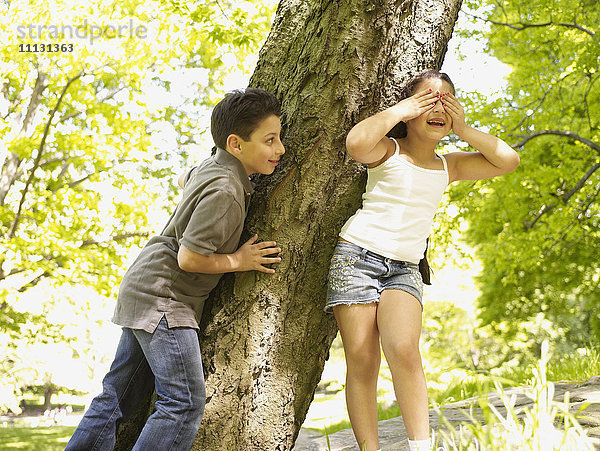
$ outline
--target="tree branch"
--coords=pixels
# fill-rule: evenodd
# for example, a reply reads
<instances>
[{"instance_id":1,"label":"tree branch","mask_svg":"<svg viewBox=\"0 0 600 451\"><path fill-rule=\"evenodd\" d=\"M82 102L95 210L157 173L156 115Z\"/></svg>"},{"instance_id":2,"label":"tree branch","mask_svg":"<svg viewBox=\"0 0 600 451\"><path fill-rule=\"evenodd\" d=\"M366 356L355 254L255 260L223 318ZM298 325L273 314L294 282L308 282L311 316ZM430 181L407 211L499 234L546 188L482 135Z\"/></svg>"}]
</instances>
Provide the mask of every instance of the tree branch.
<instances>
[{"instance_id":1,"label":"tree branch","mask_svg":"<svg viewBox=\"0 0 600 451\"><path fill-rule=\"evenodd\" d=\"M557 205L555 202L554 204L548 205L543 205L542 207L534 219L530 222L524 221L524 226L525 230L529 230L535 226L535 225L543 215L553 210Z\"/></svg>"},{"instance_id":2,"label":"tree branch","mask_svg":"<svg viewBox=\"0 0 600 451\"><path fill-rule=\"evenodd\" d=\"M50 276L52 274L46 271L41 274L22 286L17 290L20 294L35 286L45 278Z\"/></svg>"},{"instance_id":3,"label":"tree branch","mask_svg":"<svg viewBox=\"0 0 600 451\"><path fill-rule=\"evenodd\" d=\"M32 123L35 112L40 104L43 92L47 86L45 82L47 78L47 74L41 71L38 71L38 76L35 83L32 94L31 93L31 98L22 127L21 131L26 134L30 125Z\"/></svg>"},{"instance_id":4,"label":"tree branch","mask_svg":"<svg viewBox=\"0 0 600 451\"><path fill-rule=\"evenodd\" d=\"M534 113L540 108L548 94L552 89L555 85L552 85L548 87L548 88L544 93L538 104L533 110ZM531 115L526 114L522 119L511 131L513 131L519 129L523 124Z\"/></svg>"},{"instance_id":5,"label":"tree branch","mask_svg":"<svg viewBox=\"0 0 600 451\"><path fill-rule=\"evenodd\" d=\"M18 269L12 268L10 272L7 274L5 273L1 267L0 268L0 281L6 279L6 278L19 273L25 272L27 269L22 268Z\"/></svg>"},{"instance_id":6,"label":"tree branch","mask_svg":"<svg viewBox=\"0 0 600 451\"><path fill-rule=\"evenodd\" d=\"M600 145L599 145L588 139L582 137L573 132L569 131L553 130L542 130L544 131L535 132L529 135L524 136L522 135L517 135L524 138L521 142L512 145L513 148L519 148L524 146L528 142L532 139L541 136L548 135L552 135L563 136L580 142L586 145L597 152L600 156Z\"/></svg>"},{"instance_id":7,"label":"tree branch","mask_svg":"<svg viewBox=\"0 0 600 451\"><path fill-rule=\"evenodd\" d=\"M12 101L10 106L7 111L7 114L3 116L3 120L7 120L8 117L16 111L21 104L22 100L19 96Z\"/></svg>"},{"instance_id":8,"label":"tree branch","mask_svg":"<svg viewBox=\"0 0 600 451\"><path fill-rule=\"evenodd\" d=\"M81 248L89 246L121 241L135 237L148 237L150 232L136 232L134 233L124 233L111 236L108 240L104 241L91 240L85 240L78 246ZM46 271L45 272L26 284L17 291L22 292L38 283L41 279L52 275L50 272ZM27 271L31 268L12 268L9 273L5 273L0 269L0 281L5 279L13 275ZM42 256L42 259L48 261L53 260L58 262L63 256L55 256L46 254ZM59 262L57 266L62 266ZM24 290L23 287L27 287Z\"/></svg>"},{"instance_id":9,"label":"tree branch","mask_svg":"<svg viewBox=\"0 0 600 451\"><path fill-rule=\"evenodd\" d=\"M565 204L576 192L582 188L585 183L598 168L600 168L600 163L596 163L591 167L577 183L571 190L561 197L561 198Z\"/></svg>"},{"instance_id":10,"label":"tree branch","mask_svg":"<svg viewBox=\"0 0 600 451\"><path fill-rule=\"evenodd\" d=\"M5 198L12 185L20 175L19 167L21 163L21 159L14 153L10 152L7 157L2 168L2 171L0 175L0 206L3 206Z\"/></svg>"},{"instance_id":11,"label":"tree branch","mask_svg":"<svg viewBox=\"0 0 600 451\"><path fill-rule=\"evenodd\" d=\"M515 24L515 23L498 22L491 19L485 18L469 13L465 12L465 14L479 20L490 23L494 25L500 26L504 26L508 27L517 31L521 31L530 28L539 28L554 25L570 28L577 29L589 35L596 40L596 33L581 26L575 23L571 23L548 21L548 22L536 24L519 22Z\"/></svg>"},{"instance_id":12,"label":"tree branch","mask_svg":"<svg viewBox=\"0 0 600 451\"><path fill-rule=\"evenodd\" d=\"M560 200L561 200L563 204L567 204L571 197L584 186L585 182L591 177L594 172L600 168L600 163L595 163L584 175L575 185L572 189L560 196ZM540 210L534 219L530 222L524 222L525 230L531 229L539 220L543 215L553 210L558 204L558 203L548 205L544 205Z\"/></svg>"},{"instance_id":13,"label":"tree branch","mask_svg":"<svg viewBox=\"0 0 600 451\"><path fill-rule=\"evenodd\" d=\"M108 100L112 99L115 95L124 90L128 87L126 86L122 86L122 87L117 89L113 91L108 95L98 101L95 105L100 104L107 101ZM64 116L59 119L59 123L63 123L72 118L76 117L80 115L85 111L81 110L80 110Z\"/></svg>"},{"instance_id":14,"label":"tree branch","mask_svg":"<svg viewBox=\"0 0 600 451\"><path fill-rule=\"evenodd\" d=\"M577 220L582 221L583 216L587 218L586 213L589 209L591 206L596 200L600 194L600 185L597 185L597 187L596 191L592 196L588 196L588 201L580 208L580 212L577 216Z\"/></svg>"},{"instance_id":15,"label":"tree branch","mask_svg":"<svg viewBox=\"0 0 600 451\"><path fill-rule=\"evenodd\" d=\"M585 110L588 121L588 126L593 129L592 120L590 114L590 110L588 100L588 95L591 91L593 85L599 78L600 80L600 75L598 75L594 79L590 73L589 76L590 80L588 86L584 95L583 103L587 106Z\"/></svg>"},{"instance_id":16,"label":"tree branch","mask_svg":"<svg viewBox=\"0 0 600 451\"><path fill-rule=\"evenodd\" d=\"M96 172L92 172L81 178L77 180L73 181L68 184L69 188L73 188L78 185L82 183L86 180L88 179L95 174L96 174Z\"/></svg>"},{"instance_id":17,"label":"tree branch","mask_svg":"<svg viewBox=\"0 0 600 451\"><path fill-rule=\"evenodd\" d=\"M19 204L18 209L8 234L9 241L14 236L20 220L23 206L28 190L34 179L36 170L39 166L43 155L45 145L50 129L52 121L68 89L73 82L81 77L84 73L82 70L79 74L69 80L63 89L59 98L55 106L51 112L48 120L46 124L43 136L39 146L37 155L32 168L30 171L30 175L23 190Z\"/></svg>"}]
</instances>

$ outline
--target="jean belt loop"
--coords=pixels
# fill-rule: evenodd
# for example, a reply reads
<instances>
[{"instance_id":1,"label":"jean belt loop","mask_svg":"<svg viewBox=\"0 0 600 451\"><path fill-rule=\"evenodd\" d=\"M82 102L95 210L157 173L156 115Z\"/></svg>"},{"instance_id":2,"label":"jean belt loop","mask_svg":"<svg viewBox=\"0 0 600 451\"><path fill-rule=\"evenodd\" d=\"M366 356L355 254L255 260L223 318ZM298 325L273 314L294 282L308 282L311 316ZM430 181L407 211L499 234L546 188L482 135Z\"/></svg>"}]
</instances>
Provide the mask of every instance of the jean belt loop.
<instances>
[{"instance_id":1,"label":"jean belt loop","mask_svg":"<svg viewBox=\"0 0 600 451\"><path fill-rule=\"evenodd\" d=\"M366 255L368 251L367 249L363 248L361 250L361 254L360 256L362 260L364 260Z\"/></svg>"}]
</instances>

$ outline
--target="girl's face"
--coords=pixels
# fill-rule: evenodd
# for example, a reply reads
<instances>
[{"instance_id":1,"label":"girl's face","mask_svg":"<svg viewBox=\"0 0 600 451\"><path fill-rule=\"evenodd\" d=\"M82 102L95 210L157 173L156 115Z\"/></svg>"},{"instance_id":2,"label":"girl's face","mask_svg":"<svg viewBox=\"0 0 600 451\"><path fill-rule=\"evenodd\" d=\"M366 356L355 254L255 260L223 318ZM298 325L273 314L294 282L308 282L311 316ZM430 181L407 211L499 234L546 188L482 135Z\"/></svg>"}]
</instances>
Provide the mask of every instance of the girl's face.
<instances>
[{"instance_id":1,"label":"girl's face","mask_svg":"<svg viewBox=\"0 0 600 451\"><path fill-rule=\"evenodd\" d=\"M406 122L407 128L407 132L409 136L416 136L422 139L433 140L438 141L450 133L452 129L452 120L449 114L445 110L440 97L437 100L433 108L417 117ZM445 92L450 92L454 93L452 86L444 80L437 78L433 78L424 80L415 86L413 95L419 92L430 89L434 92L439 92L440 96Z\"/></svg>"}]
</instances>

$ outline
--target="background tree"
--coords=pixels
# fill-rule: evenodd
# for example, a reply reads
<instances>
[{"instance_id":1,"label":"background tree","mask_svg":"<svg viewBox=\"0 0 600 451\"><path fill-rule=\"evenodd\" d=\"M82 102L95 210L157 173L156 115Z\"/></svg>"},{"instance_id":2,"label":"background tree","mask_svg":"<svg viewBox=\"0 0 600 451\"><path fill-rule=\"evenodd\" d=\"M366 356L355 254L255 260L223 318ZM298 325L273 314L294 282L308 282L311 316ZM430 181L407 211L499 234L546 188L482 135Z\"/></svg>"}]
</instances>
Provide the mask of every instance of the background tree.
<instances>
[{"instance_id":1,"label":"background tree","mask_svg":"<svg viewBox=\"0 0 600 451\"><path fill-rule=\"evenodd\" d=\"M411 75L423 69L440 67L461 1L402 2L387 1L376 4L362 0L342 2L292 0L280 2L271 33L264 47L250 84L273 91L283 101L286 153L276 175L259 179L246 234L257 232L263 239L275 239L283 248L283 258L276 275L270 277L255 273L242 273L227 277L206 305L203 317L201 344L207 376L207 406L196 449L291 449L318 383L328 349L336 331L333 318L323 313L327 267L341 224L358 206L364 182L364 169L349 158L344 149L345 135L354 123L395 102L401 84ZM123 433L130 434L134 425L124 426ZM122 439L118 449L127 449L127 440Z\"/></svg>"},{"instance_id":2,"label":"background tree","mask_svg":"<svg viewBox=\"0 0 600 451\"><path fill-rule=\"evenodd\" d=\"M47 322L50 311L98 307L81 298L75 307L46 291L33 300L30 289L41 286L47 291L82 284L105 296L114 296L132 247L144 244L147 236L161 226L174 205L174 173L197 147L206 123L199 121L208 106L213 104L224 78L239 66L231 52L235 51L241 63L265 38L271 15L270 7L254 2L213 3L190 7L172 1L88 2L60 1L49 4L30 1L0 2L1 57L0 76L0 144L0 310L0 347L3 357L0 374L3 386L11 387L11 396L1 397L0 410L9 406L17 411L20 388L35 382L23 375L35 373L35 368L27 368L25 347L34 342L75 340L63 334L62 321ZM61 49L40 49L49 43L58 43ZM117 26L127 26L121 36L114 35ZM132 33L139 27L145 27L141 34Z\"/></svg>"},{"instance_id":3,"label":"background tree","mask_svg":"<svg viewBox=\"0 0 600 451\"><path fill-rule=\"evenodd\" d=\"M454 223L467 220L469 227L466 236L484 265L479 280L482 292L479 302L483 322L500 330L508 343L514 337L523 321L536 318L549 320L565 346L571 348L600 340L600 294L597 288L600 277L600 207L598 196L600 192L600 93L599 85L600 41L598 26L600 19L600 3L591 0L511 1L487 1L487 13L472 15L484 31L469 34L488 39L488 51L512 68L505 95L492 102L471 92L470 98L471 116L513 145L520 152L521 165L515 172L497 179L459 185L453 188L450 198L461 206L461 213L454 218Z\"/></svg>"}]
</instances>

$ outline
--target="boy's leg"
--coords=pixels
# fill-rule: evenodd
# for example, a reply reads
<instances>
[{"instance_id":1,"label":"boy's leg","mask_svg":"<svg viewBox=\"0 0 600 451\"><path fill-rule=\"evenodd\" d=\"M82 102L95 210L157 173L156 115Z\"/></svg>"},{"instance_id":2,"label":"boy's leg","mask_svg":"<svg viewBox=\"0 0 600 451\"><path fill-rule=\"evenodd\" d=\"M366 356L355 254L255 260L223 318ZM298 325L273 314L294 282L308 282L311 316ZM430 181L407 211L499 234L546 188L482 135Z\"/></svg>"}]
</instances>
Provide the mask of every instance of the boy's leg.
<instances>
[{"instance_id":1,"label":"boy's leg","mask_svg":"<svg viewBox=\"0 0 600 451\"><path fill-rule=\"evenodd\" d=\"M333 308L335 317L339 328L343 344L347 368L345 389L347 406L353 431L360 450L373 451L379 449L377 415L377 383L381 354L376 320L377 314L377 303L368 304L338 305Z\"/></svg>"},{"instance_id":2,"label":"boy's leg","mask_svg":"<svg viewBox=\"0 0 600 451\"><path fill-rule=\"evenodd\" d=\"M400 408L409 439L414 440L426 440L429 436L429 414L427 388L419 348L419 343L422 321L422 310L420 302L412 295L404 291L396 289L384 290L380 298L377 318L377 322L381 339L381 344L392 374L393 381L396 398Z\"/></svg>"},{"instance_id":3,"label":"boy's leg","mask_svg":"<svg viewBox=\"0 0 600 451\"><path fill-rule=\"evenodd\" d=\"M85 450L112 450L115 444L117 423L132 410L127 407L135 404L152 390L154 379L152 373L141 348L131 329L123 328L122 336L118 345L114 360L109 371L103 379L103 392L94 399L85 414L67 445L66 451Z\"/></svg>"},{"instance_id":4,"label":"boy's leg","mask_svg":"<svg viewBox=\"0 0 600 451\"><path fill-rule=\"evenodd\" d=\"M142 348L155 377L155 386L158 398L155 404L156 411L149 417L133 449L143 451L152 450L189 450L197 434L204 410L206 394L205 393L204 378L198 336L196 329L181 327L169 329L164 316L153 334L140 330L133 330Z\"/></svg>"}]
</instances>

